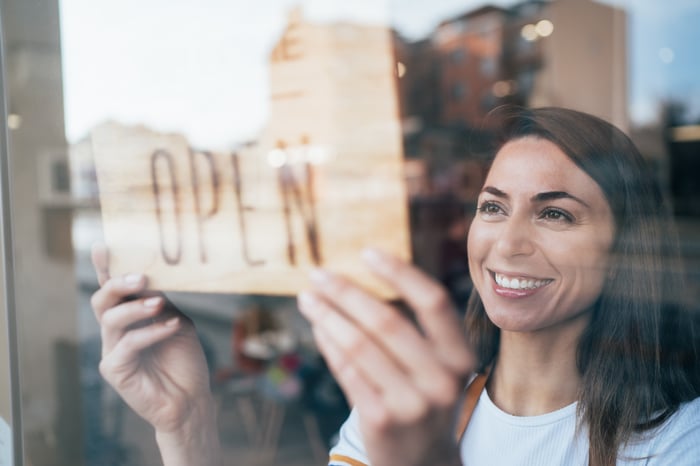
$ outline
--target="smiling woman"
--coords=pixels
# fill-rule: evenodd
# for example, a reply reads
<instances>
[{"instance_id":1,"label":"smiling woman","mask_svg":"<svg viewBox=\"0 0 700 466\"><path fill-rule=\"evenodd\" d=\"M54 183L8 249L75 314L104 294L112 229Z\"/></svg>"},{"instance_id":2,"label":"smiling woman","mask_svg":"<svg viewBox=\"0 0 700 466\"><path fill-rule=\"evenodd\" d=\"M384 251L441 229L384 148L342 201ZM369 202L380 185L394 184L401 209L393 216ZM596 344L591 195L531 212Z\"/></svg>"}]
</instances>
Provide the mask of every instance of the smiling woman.
<instances>
[{"instance_id":1,"label":"smiling woman","mask_svg":"<svg viewBox=\"0 0 700 466\"><path fill-rule=\"evenodd\" d=\"M559 108L501 110L504 134L481 193L468 241L470 271L475 287L466 312L466 337L476 357L465 362L459 340L449 328L451 309L437 285L407 266L385 257L375 269L403 293L426 332L417 344L410 341L402 322L378 308L365 318L360 300L348 297L359 292L335 279L318 285L322 305L305 298L300 305L314 325L319 344L355 406L331 455L331 465L425 464L506 465L581 464L607 466L616 464L691 465L700 457L700 380L697 323L678 300L681 279L672 221L659 190L636 148L622 132L596 117ZM474 370L460 417L457 450L448 440L452 426L448 412L460 403L452 388L469 366ZM420 360L410 348L421 348ZM364 330L367 335L342 336Z\"/></svg>"},{"instance_id":2,"label":"smiling woman","mask_svg":"<svg viewBox=\"0 0 700 466\"><path fill-rule=\"evenodd\" d=\"M508 406L507 395L498 385L513 383L513 378L533 368L519 345L524 330L528 342L538 341L552 359L564 364L553 366L559 373L569 371L570 382L549 387L558 394L571 387L581 425L588 431L591 464L611 464L629 452L620 448L650 433L680 409L682 403L697 398L700 390L696 324L678 300L682 283L673 221L659 189L636 148L623 133L602 120L574 111L553 108L518 112L504 115L503 146L497 154L480 200L483 204L469 234L470 265L478 292L473 293L467 311L467 331L479 356L482 372L488 365L494 365L489 394L498 406ZM516 300L503 289L513 288L494 281L500 273L509 276L528 273L540 281L549 280L534 296ZM647 446L634 449L634 456L658 458L662 452ZM542 191L565 191L566 195L542 200ZM699 439L696 399L694 430L687 438ZM547 381L535 378L535 385L545 390ZM664 457L683 454L666 450ZM494 196L492 185L504 192Z\"/></svg>"}]
</instances>

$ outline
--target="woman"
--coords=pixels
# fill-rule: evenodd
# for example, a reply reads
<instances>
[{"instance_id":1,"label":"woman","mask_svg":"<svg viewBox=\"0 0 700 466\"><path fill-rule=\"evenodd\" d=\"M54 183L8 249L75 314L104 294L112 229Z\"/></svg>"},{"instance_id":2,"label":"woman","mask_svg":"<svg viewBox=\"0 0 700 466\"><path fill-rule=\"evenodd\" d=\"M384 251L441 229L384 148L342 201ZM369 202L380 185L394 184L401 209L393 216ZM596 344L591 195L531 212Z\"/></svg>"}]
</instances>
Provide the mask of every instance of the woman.
<instances>
[{"instance_id":1,"label":"woman","mask_svg":"<svg viewBox=\"0 0 700 466\"><path fill-rule=\"evenodd\" d=\"M478 200L478 211L468 237L469 266L475 289L468 306L465 333L443 288L415 268L371 249L363 255L373 272L396 288L415 313L419 329L394 309L342 278L321 270L312 274L313 289L299 295L299 307L311 323L318 345L355 409L341 430L340 443L331 451L331 465L587 464L602 466L617 464L700 464L700 367L696 323L677 301L681 284L673 241L672 222L657 187L632 143L617 129L597 118L567 109L518 110L504 116L504 135ZM136 411L154 425L165 464L215 464L220 460L212 405L192 326L181 316L134 329L135 322L169 312L158 297L119 303L144 287L145 278L137 275L107 280L105 258L97 254L95 262L103 285L92 300L104 337L102 373ZM464 386L472 378L466 408L460 406ZM455 422L461 408L461 424L455 438Z\"/></svg>"}]
</instances>

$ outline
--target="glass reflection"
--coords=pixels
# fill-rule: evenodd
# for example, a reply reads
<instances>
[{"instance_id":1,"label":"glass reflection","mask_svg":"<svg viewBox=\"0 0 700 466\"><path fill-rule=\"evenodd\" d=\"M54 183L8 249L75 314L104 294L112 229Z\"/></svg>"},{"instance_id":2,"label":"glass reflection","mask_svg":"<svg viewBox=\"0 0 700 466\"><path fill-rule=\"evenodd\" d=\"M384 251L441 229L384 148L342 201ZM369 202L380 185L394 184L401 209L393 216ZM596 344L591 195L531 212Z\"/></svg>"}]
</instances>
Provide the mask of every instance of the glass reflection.
<instances>
[{"instance_id":1,"label":"glass reflection","mask_svg":"<svg viewBox=\"0 0 700 466\"><path fill-rule=\"evenodd\" d=\"M431 2L263 1L247 4L214 0L203 2L51 0L4 0L8 118L14 179L14 225L18 238L17 283L27 457L34 464L156 464L158 456L148 430L103 383L98 375L99 338L88 298L97 285L89 260L90 244L104 237L92 132L108 120L126 128L147 128L157 135L176 134L185 141L183 147L226 155L227 176L233 180L232 152L257 158L270 174L289 166L300 181L307 163L319 173L335 161L349 160L341 144L358 137L352 124L340 124L346 133L302 142L300 130L313 115L315 129L326 124L323 75L349 76L368 64L371 45L360 45L352 59L317 62L300 71L274 69L302 56L299 28L325 27L337 41L351 41L358 30L382 28L388 40L387 93L395 101L393 134L404 177L413 260L446 284L461 305L471 289L464 239L486 169L485 160L491 141L490 111L502 104L567 106L597 114L629 132L673 198L690 275L688 299L700 299L700 190L697 183L700 143L700 91L696 53L700 7L694 2L572 1L491 1L440 0ZM291 298L240 294L172 293L171 298L195 319L209 360L213 383L221 390L254 395L222 398L221 432L229 455L250 458L252 445L278 446L277 457L304 464L315 463L331 443L348 406L324 367ZM245 365L244 332L256 336L247 343L248 353L263 355L279 343L288 360L276 359L248 391L250 379L235 372ZM301 92L319 92L320 97L295 114L284 107ZM364 189L348 187L348 197L380 195L381 182ZM271 195L252 190L254 178L241 198L257 201ZM311 258L303 228L297 232L302 258ZM390 108L392 100L366 101L367 114L383 104ZM200 201L204 214L214 197L203 190ZM280 240L277 254L286 262L289 244ZM228 183L230 209L235 211L235 183ZM204 162L198 171L201 185L209 183ZM264 419L267 430L258 430L262 407L270 410ZM269 133L286 132L284 148ZM277 316L275 326L264 325L266 312ZM251 243L251 260L265 247ZM303 375L307 391L292 388ZM296 403L269 404L287 395ZM347 84L359 93L367 83ZM320 50L327 46L328 38L314 42ZM230 230L241 228L232 216Z\"/></svg>"}]
</instances>

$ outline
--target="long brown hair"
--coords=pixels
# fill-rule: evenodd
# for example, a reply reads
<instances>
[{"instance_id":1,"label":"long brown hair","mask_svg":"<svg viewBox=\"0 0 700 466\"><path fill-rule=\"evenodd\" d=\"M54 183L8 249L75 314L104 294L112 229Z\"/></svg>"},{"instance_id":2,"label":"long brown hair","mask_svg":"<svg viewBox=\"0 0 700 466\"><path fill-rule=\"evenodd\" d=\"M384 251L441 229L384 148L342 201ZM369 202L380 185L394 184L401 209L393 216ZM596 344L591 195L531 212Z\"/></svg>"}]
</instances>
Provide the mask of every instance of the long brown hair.
<instances>
[{"instance_id":1,"label":"long brown hair","mask_svg":"<svg viewBox=\"0 0 700 466\"><path fill-rule=\"evenodd\" d=\"M614 214L616 235L612 248L609 275L601 295L594 304L591 321L578 343L577 364L582 377L578 408L579 419L588 428L590 465L595 466L615 465L619 449L636 432L642 432L659 425L678 409L680 403L700 396L700 354L697 319L681 301L683 276L673 218L656 179L635 146L625 134L605 121L587 114L562 108L523 109L510 107L499 109L495 115L503 129L498 148L509 141L527 136L541 137L554 143L600 186ZM481 371L492 362L498 352L500 331L488 318L478 293L475 289L468 302L465 320L469 336L480 359Z\"/></svg>"}]
</instances>

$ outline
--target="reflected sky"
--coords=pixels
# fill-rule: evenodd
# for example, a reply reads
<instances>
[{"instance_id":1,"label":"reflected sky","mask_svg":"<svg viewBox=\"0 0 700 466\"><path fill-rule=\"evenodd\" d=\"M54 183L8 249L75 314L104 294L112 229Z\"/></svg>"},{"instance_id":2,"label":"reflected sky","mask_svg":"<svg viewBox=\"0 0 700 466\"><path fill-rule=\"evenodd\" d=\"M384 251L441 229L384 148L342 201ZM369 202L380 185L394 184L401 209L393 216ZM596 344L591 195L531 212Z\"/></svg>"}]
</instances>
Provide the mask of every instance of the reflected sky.
<instances>
[{"instance_id":1,"label":"reflected sky","mask_svg":"<svg viewBox=\"0 0 700 466\"><path fill-rule=\"evenodd\" d=\"M66 131L69 142L74 142L85 136L92 127L109 118L125 123L144 123L157 130L183 132L195 146L221 149L255 138L267 118L268 77L267 58L285 23L287 11L295 5L302 5L307 18L317 21L344 20L385 24L389 21L405 37L415 40L427 36L440 21L484 5L483 0L354 0L259 0L252 2L233 2L229 0L123 0L119 2L96 2L92 0L60 0L63 56ZM655 120L661 99L676 98L687 102L695 119L700 118L700 68L695 44L700 43L700 3L696 0L605 0L627 10L629 16L630 116L634 124L645 124ZM488 2L493 5L510 6L513 0Z\"/></svg>"},{"instance_id":2,"label":"reflected sky","mask_svg":"<svg viewBox=\"0 0 700 466\"><path fill-rule=\"evenodd\" d=\"M664 2L649 0L620 0L613 3L626 5L629 13L629 31L631 43L629 53L630 93L631 115L634 122L647 123L657 117L659 101L671 99L687 103L689 111L688 118L700 122L700 54L696 48L700 40L700 2L696 0L675 0Z\"/></svg>"}]
</instances>

